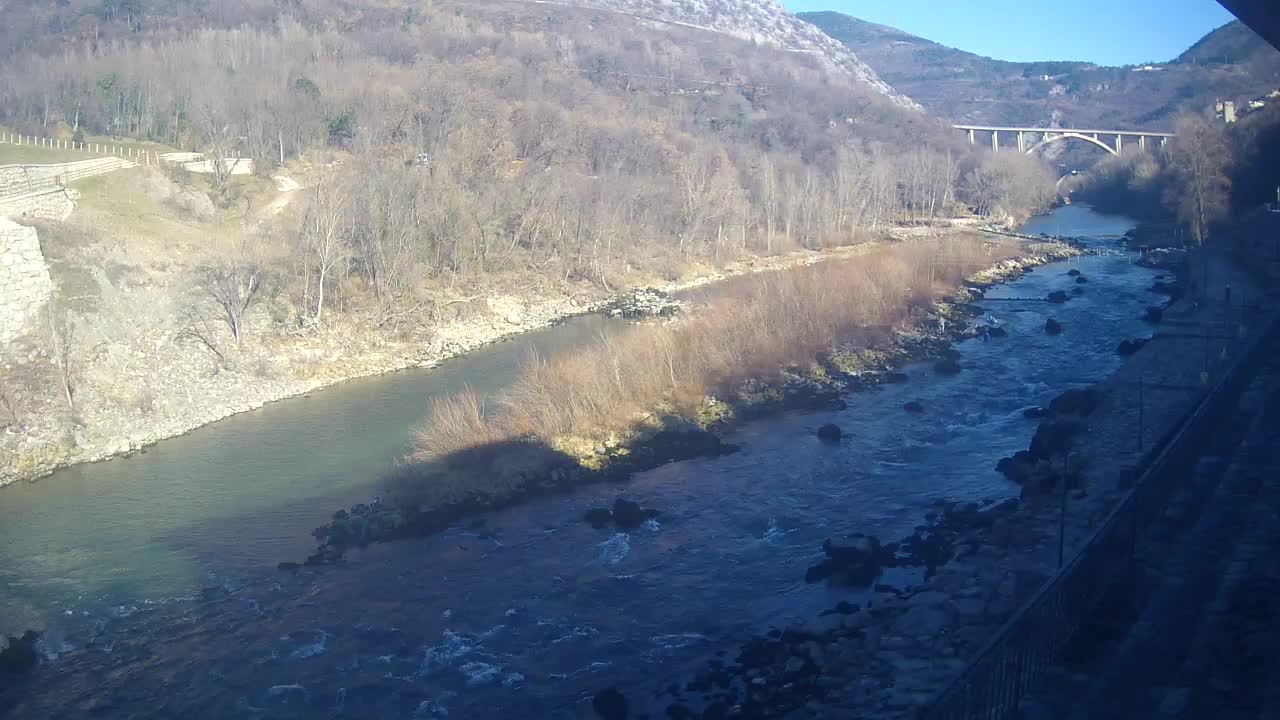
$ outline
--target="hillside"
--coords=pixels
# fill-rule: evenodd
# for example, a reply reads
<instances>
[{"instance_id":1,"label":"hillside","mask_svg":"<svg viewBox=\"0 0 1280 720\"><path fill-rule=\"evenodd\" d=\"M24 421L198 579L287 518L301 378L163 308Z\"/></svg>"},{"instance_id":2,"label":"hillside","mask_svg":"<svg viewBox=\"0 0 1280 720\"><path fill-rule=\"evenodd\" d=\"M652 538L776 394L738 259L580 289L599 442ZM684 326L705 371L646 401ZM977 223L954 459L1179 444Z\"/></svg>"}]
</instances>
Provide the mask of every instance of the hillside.
<instances>
[{"instance_id":1,"label":"hillside","mask_svg":"<svg viewBox=\"0 0 1280 720\"><path fill-rule=\"evenodd\" d=\"M1211 33L1184 54L1167 63L1135 67L1106 67L1077 62L1016 63L991 59L941 45L894 29L832 12L800 13L800 17L849 46L887 82L919 102L930 112L959 123L1037 126L1057 122L1064 126L1161 130L1170 128L1173 116L1183 109L1209 109L1218 98L1233 99L1241 106L1280 87L1280 53L1242 24L1235 21Z\"/></svg>"}]
</instances>

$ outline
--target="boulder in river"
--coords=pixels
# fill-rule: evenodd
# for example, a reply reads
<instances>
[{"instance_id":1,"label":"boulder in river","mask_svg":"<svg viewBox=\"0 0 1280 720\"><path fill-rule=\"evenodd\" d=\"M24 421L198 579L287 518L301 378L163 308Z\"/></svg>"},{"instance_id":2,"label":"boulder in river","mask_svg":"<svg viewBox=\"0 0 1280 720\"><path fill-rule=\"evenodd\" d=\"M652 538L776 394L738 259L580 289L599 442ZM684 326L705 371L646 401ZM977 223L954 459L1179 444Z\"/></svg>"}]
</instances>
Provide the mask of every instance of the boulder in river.
<instances>
[{"instance_id":1,"label":"boulder in river","mask_svg":"<svg viewBox=\"0 0 1280 720\"><path fill-rule=\"evenodd\" d=\"M909 413L918 414L922 414L925 412L925 408L923 404L920 400L913 400L904 404L904 410Z\"/></svg>"},{"instance_id":2,"label":"boulder in river","mask_svg":"<svg viewBox=\"0 0 1280 720\"><path fill-rule=\"evenodd\" d=\"M823 542L823 550L826 556L821 562L809 568L805 575L806 582L817 582L828 578L838 584L862 587L870 586L886 564L892 561L892 553L882 546L878 538L861 534L856 534L841 538L832 538Z\"/></svg>"},{"instance_id":3,"label":"boulder in river","mask_svg":"<svg viewBox=\"0 0 1280 720\"><path fill-rule=\"evenodd\" d=\"M596 529L603 529L612 521L613 517L612 512L606 508L591 508L583 515L586 522Z\"/></svg>"},{"instance_id":4,"label":"boulder in river","mask_svg":"<svg viewBox=\"0 0 1280 720\"><path fill-rule=\"evenodd\" d=\"M621 530L635 530L649 520L659 516L660 512L654 509L644 508L638 503L624 498L617 498L611 509L603 508L593 508L584 513L584 518L594 529L604 529L612 522Z\"/></svg>"},{"instance_id":5,"label":"boulder in river","mask_svg":"<svg viewBox=\"0 0 1280 720\"><path fill-rule=\"evenodd\" d=\"M890 384L902 384L908 382L910 378L906 373L898 372L889 372L884 377L884 382Z\"/></svg>"},{"instance_id":6,"label":"boulder in river","mask_svg":"<svg viewBox=\"0 0 1280 720\"><path fill-rule=\"evenodd\" d=\"M1086 416L1092 413L1102 401L1102 392L1094 388L1084 388L1082 389L1072 389L1065 391L1051 401L1049 408L1054 415L1071 415Z\"/></svg>"},{"instance_id":7,"label":"boulder in river","mask_svg":"<svg viewBox=\"0 0 1280 720\"><path fill-rule=\"evenodd\" d=\"M672 317L682 308L682 303L670 297L667 293L647 288L641 288L619 296L610 301L602 307L601 311L613 317L632 319L651 317Z\"/></svg>"},{"instance_id":8,"label":"boulder in river","mask_svg":"<svg viewBox=\"0 0 1280 720\"><path fill-rule=\"evenodd\" d=\"M624 695L615 687L610 687L596 693L592 700L592 706L597 716L603 720L625 720L628 716L628 703Z\"/></svg>"},{"instance_id":9,"label":"boulder in river","mask_svg":"<svg viewBox=\"0 0 1280 720\"><path fill-rule=\"evenodd\" d=\"M817 435L820 440L827 443L837 443L843 438L843 432L838 426L828 423L820 427L817 431Z\"/></svg>"},{"instance_id":10,"label":"boulder in river","mask_svg":"<svg viewBox=\"0 0 1280 720\"><path fill-rule=\"evenodd\" d=\"M1003 327L994 325L984 327L982 332L988 337L1004 337L1008 335L1007 331Z\"/></svg>"},{"instance_id":11,"label":"boulder in river","mask_svg":"<svg viewBox=\"0 0 1280 720\"><path fill-rule=\"evenodd\" d=\"M1077 269L1072 269L1067 272L1067 275L1072 276L1081 276L1081 271Z\"/></svg>"},{"instance_id":12,"label":"boulder in river","mask_svg":"<svg viewBox=\"0 0 1280 720\"><path fill-rule=\"evenodd\" d=\"M941 375L955 375L961 372L962 368L958 360L951 358L945 358L936 362L933 368L935 373Z\"/></svg>"},{"instance_id":13,"label":"boulder in river","mask_svg":"<svg viewBox=\"0 0 1280 720\"><path fill-rule=\"evenodd\" d=\"M1078 284L1086 284L1090 281L1084 276L1080 275L1076 277L1075 282Z\"/></svg>"},{"instance_id":14,"label":"boulder in river","mask_svg":"<svg viewBox=\"0 0 1280 720\"><path fill-rule=\"evenodd\" d=\"M1060 335L1063 330L1062 324L1054 318L1047 318L1045 325L1045 332L1049 335Z\"/></svg>"},{"instance_id":15,"label":"boulder in river","mask_svg":"<svg viewBox=\"0 0 1280 720\"><path fill-rule=\"evenodd\" d=\"M1068 294L1064 291L1060 290L1056 290L1049 293L1047 297L1048 302L1055 304L1062 304L1067 302L1069 298Z\"/></svg>"},{"instance_id":16,"label":"boulder in river","mask_svg":"<svg viewBox=\"0 0 1280 720\"><path fill-rule=\"evenodd\" d=\"M1156 324L1161 322L1163 318L1164 308L1157 306L1148 306L1144 312L1144 320L1150 323Z\"/></svg>"},{"instance_id":17,"label":"boulder in river","mask_svg":"<svg viewBox=\"0 0 1280 720\"><path fill-rule=\"evenodd\" d=\"M1080 296L1084 294L1084 287L1077 286L1072 288L1071 293L1074 296Z\"/></svg>"},{"instance_id":18,"label":"boulder in river","mask_svg":"<svg viewBox=\"0 0 1280 720\"><path fill-rule=\"evenodd\" d=\"M1127 339L1122 341L1117 347L1117 353L1121 356L1129 356L1135 354L1144 347L1148 340L1140 338L1138 339Z\"/></svg>"},{"instance_id":19,"label":"boulder in river","mask_svg":"<svg viewBox=\"0 0 1280 720\"><path fill-rule=\"evenodd\" d=\"M0 676L21 674L34 668L38 662L36 647L40 634L34 631L27 631L19 637L8 637L0 636Z\"/></svg>"}]
</instances>

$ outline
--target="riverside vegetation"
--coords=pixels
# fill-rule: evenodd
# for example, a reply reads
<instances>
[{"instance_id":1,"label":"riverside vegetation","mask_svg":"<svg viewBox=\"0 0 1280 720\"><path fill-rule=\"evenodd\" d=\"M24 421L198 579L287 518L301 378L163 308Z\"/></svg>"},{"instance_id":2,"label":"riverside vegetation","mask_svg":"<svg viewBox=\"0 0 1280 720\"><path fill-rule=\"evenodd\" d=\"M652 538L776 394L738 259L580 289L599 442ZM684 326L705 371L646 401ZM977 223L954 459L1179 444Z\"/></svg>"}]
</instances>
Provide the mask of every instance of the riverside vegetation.
<instances>
[{"instance_id":1,"label":"riverside vegetation","mask_svg":"<svg viewBox=\"0 0 1280 720\"><path fill-rule=\"evenodd\" d=\"M110 456L269 401L355 376L433 362L501 336L578 312L620 289L720 274L724 266L760 257L862 243L903 224L924 225L977 211L992 222L1014 223L1051 201L1053 175L1033 158L975 153L939 121L903 105L860 78L834 71L821 59L690 27L645 23L624 14L511 2L408 4L305 0L284 6L237 0L202 10L182 2L22 4L0 60L0 122L21 133L71 139L87 134L254 160L255 175L202 177L144 167L77 184L80 204L67 222L44 222L39 229L55 284L55 303L31 336L0 349L0 481L34 477L68 463ZM302 191L275 190L269 177L298 181Z\"/></svg>"},{"instance_id":2,"label":"riverside vegetation","mask_svg":"<svg viewBox=\"0 0 1280 720\"><path fill-rule=\"evenodd\" d=\"M467 512L504 506L529 496L566 489L592 480L619 479L673 460L735 451L721 439L721 432L742 421L783 410L824 408L839 404L845 391L895 381L894 369L906 362L940 355L937 373L960 372L948 348L953 340L984 334L967 301L979 288L960 289L966 279L980 287L1016 277L1029 268L1081 252L1061 242L1025 243L973 233L872 248L860 257L748 278L680 321L642 325L600 340L596 347L549 361L531 357L516 383L489 408L469 389L434 403L416 437L416 452L387 480L392 502L341 511L315 533L322 546L307 562L322 563L339 559L348 547L435 532Z\"/></svg>"}]
</instances>

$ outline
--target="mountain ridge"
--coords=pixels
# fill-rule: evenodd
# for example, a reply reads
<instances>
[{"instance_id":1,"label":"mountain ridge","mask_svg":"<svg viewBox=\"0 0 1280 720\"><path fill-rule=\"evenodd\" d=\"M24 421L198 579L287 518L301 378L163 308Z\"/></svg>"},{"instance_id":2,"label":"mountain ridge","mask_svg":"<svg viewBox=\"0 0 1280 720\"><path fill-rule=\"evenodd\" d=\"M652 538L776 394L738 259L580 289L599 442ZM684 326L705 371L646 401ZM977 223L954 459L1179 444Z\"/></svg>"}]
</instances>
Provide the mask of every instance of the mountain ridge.
<instances>
[{"instance_id":1,"label":"mountain ridge","mask_svg":"<svg viewBox=\"0 0 1280 720\"><path fill-rule=\"evenodd\" d=\"M903 31L827 10L797 15L850 47L888 83L917 101L928 111L959 123L1021 125L1099 126L1153 130L1168 130L1176 113L1192 108L1209 109L1217 99L1233 99L1242 107L1280 86L1280 53L1238 21L1218 27L1173 60L1147 65L1112 67L1079 61L1016 62L1000 60L949 47Z\"/></svg>"},{"instance_id":2,"label":"mountain ridge","mask_svg":"<svg viewBox=\"0 0 1280 720\"><path fill-rule=\"evenodd\" d=\"M824 60L830 69L846 74L868 85L900 106L922 111L921 105L886 82L848 46L787 10L776 0L527 0L535 4L567 6L622 13L644 20L664 22L725 34L740 39L776 47L792 52L811 53Z\"/></svg>"}]
</instances>

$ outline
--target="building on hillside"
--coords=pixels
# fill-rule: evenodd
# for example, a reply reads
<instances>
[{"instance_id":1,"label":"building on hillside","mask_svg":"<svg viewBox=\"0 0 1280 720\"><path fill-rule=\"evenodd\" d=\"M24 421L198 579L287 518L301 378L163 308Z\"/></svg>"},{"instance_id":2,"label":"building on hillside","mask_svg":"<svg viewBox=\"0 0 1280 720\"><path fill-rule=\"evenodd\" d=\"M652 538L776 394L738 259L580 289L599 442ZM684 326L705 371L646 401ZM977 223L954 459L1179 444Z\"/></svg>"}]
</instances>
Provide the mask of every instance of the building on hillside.
<instances>
[{"instance_id":1,"label":"building on hillside","mask_svg":"<svg viewBox=\"0 0 1280 720\"><path fill-rule=\"evenodd\" d=\"M1234 101L1225 101L1219 100L1215 107L1217 119L1222 120L1224 123L1229 124L1236 122L1237 117Z\"/></svg>"}]
</instances>

